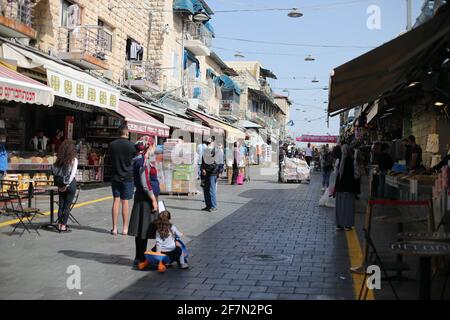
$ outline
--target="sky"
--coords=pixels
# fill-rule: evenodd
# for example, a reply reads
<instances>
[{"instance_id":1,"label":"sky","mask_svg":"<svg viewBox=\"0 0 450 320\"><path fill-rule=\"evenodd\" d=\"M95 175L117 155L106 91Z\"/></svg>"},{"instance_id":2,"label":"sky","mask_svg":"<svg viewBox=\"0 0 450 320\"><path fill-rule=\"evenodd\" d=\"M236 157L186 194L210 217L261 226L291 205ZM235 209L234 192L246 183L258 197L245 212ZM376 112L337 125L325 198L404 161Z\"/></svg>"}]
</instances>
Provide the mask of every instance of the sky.
<instances>
[{"instance_id":1,"label":"sky","mask_svg":"<svg viewBox=\"0 0 450 320\"><path fill-rule=\"evenodd\" d=\"M291 109L291 119L296 124L288 129L296 138L302 134L337 135L339 131L339 117L330 118L329 128L327 126L326 111L328 99L328 91L323 89L329 86L330 73L333 69L394 38L406 30L406 0L258 0L206 0L215 13L211 21L217 37L213 40L213 49L224 61L237 60L260 61L264 68L271 69L279 79L269 81L275 92L287 95L294 103ZM366 23L372 16L373 11L366 13L371 4L379 7L380 18L378 28L369 28ZM238 10L277 9L298 8L304 17L294 19L287 16L288 11L240 11ZM413 25L419 13L424 0L412 0L413 10ZM303 59L310 54L317 60L309 63ZM233 40L228 38L270 42L261 43ZM235 52L241 52L246 58L234 58ZM236 10L239 12L219 12L227 10ZM273 44L273 42L292 44L288 45ZM319 83L311 83L315 76ZM288 92L282 91L289 88Z\"/></svg>"}]
</instances>

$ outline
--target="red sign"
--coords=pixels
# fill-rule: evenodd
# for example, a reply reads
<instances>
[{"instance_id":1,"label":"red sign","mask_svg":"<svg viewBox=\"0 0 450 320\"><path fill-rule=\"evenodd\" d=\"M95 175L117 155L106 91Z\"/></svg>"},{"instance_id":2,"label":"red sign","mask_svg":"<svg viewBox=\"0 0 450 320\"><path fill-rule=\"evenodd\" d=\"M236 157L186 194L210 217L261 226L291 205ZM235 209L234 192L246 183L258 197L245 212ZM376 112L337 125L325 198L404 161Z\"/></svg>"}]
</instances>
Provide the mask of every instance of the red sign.
<instances>
[{"instance_id":1,"label":"red sign","mask_svg":"<svg viewBox=\"0 0 450 320\"><path fill-rule=\"evenodd\" d=\"M338 136L327 136L307 135L302 135L301 137L297 137L296 140L298 142L304 142L323 143L337 143L338 141Z\"/></svg>"},{"instance_id":2,"label":"red sign","mask_svg":"<svg viewBox=\"0 0 450 320\"><path fill-rule=\"evenodd\" d=\"M13 87L4 86L0 86L0 98L8 100L18 101L22 101L31 103L35 102L36 98L36 93L31 91Z\"/></svg>"},{"instance_id":3,"label":"red sign","mask_svg":"<svg viewBox=\"0 0 450 320\"><path fill-rule=\"evenodd\" d=\"M74 117L72 116L66 116L65 121L65 138L69 140L73 140L74 121Z\"/></svg>"}]
</instances>

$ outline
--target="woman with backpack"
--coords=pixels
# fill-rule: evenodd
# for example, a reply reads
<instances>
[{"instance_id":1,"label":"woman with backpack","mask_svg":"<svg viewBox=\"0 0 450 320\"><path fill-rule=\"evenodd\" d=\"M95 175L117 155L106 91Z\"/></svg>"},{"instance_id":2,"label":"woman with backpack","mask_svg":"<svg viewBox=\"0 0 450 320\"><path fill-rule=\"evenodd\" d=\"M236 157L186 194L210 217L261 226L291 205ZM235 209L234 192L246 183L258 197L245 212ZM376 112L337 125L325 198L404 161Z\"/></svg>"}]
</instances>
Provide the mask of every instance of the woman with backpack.
<instances>
[{"instance_id":1,"label":"woman with backpack","mask_svg":"<svg viewBox=\"0 0 450 320\"><path fill-rule=\"evenodd\" d=\"M53 168L54 181L56 186L58 187L59 200L58 221L57 230L60 232L71 232L67 227L67 222L70 215L71 206L75 196L77 188L77 184L75 178L78 164L76 147L72 140L64 140L61 144L58 150L56 161Z\"/></svg>"}]
</instances>

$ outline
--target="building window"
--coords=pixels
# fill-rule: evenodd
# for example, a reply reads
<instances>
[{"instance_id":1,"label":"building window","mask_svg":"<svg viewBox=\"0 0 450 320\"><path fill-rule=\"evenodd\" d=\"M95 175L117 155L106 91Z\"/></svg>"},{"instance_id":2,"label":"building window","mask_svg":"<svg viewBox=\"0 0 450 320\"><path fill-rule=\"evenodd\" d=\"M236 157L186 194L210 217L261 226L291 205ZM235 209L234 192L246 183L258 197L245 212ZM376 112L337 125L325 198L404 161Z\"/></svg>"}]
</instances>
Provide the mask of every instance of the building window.
<instances>
[{"instance_id":1,"label":"building window","mask_svg":"<svg viewBox=\"0 0 450 320\"><path fill-rule=\"evenodd\" d=\"M98 20L98 26L104 28L99 28L98 35L98 40L100 43L107 51L112 52L112 50L113 30L103 21L99 19Z\"/></svg>"},{"instance_id":2,"label":"building window","mask_svg":"<svg viewBox=\"0 0 450 320\"><path fill-rule=\"evenodd\" d=\"M67 0L60 0L60 24L62 27L66 27L73 28L77 26L81 25L82 8L75 3L72 2Z\"/></svg>"},{"instance_id":3,"label":"building window","mask_svg":"<svg viewBox=\"0 0 450 320\"><path fill-rule=\"evenodd\" d=\"M144 48L136 41L131 38L127 38L126 47L126 56L127 60L141 61L143 60L143 56Z\"/></svg>"}]
</instances>

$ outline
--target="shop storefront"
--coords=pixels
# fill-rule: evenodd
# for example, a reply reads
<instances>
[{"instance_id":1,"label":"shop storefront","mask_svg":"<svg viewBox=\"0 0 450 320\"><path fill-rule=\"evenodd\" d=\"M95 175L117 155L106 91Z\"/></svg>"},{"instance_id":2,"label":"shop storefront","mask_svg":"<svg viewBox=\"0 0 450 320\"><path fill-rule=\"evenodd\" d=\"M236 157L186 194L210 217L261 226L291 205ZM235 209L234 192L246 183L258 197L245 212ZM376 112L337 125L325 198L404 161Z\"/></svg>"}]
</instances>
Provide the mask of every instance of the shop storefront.
<instances>
[{"instance_id":1,"label":"shop storefront","mask_svg":"<svg viewBox=\"0 0 450 320\"><path fill-rule=\"evenodd\" d=\"M441 203L448 193L447 168L449 164L445 159L450 150L450 119L447 108L450 104L449 61L447 54L449 46L448 34L450 33L450 6L444 6L431 20L371 51L335 69L332 74L328 112L334 116L356 107L362 111L354 123L348 129L347 137L361 149L371 149L370 156L366 159L370 164L370 195L374 198L387 198L399 200L433 200L434 215L429 217L431 230L438 226L447 211L447 207ZM382 145L388 146L387 150L395 164L386 174L381 174L378 163ZM415 142L406 147L403 139L414 136Z\"/></svg>"}]
</instances>

